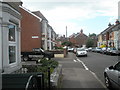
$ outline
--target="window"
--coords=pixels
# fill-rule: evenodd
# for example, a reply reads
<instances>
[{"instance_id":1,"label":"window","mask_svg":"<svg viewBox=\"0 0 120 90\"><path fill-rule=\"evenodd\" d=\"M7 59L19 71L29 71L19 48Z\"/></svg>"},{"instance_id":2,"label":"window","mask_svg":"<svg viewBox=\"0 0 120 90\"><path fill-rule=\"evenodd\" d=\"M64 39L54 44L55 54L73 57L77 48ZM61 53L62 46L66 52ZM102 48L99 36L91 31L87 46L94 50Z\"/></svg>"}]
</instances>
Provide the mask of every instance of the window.
<instances>
[{"instance_id":1,"label":"window","mask_svg":"<svg viewBox=\"0 0 120 90\"><path fill-rule=\"evenodd\" d=\"M9 54L8 53L9 57L9 64L15 63L16 61L16 45L17 47L16 38L16 25L14 24L12 24L8 26L9 28L8 38L9 42L8 52Z\"/></svg>"},{"instance_id":2,"label":"window","mask_svg":"<svg viewBox=\"0 0 120 90\"><path fill-rule=\"evenodd\" d=\"M15 46L9 46L9 63L14 63L16 60L16 50Z\"/></svg>"},{"instance_id":3,"label":"window","mask_svg":"<svg viewBox=\"0 0 120 90\"><path fill-rule=\"evenodd\" d=\"M15 41L15 26L13 25L9 25L9 41Z\"/></svg>"},{"instance_id":4,"label":"window","mask_svg":"<svg viewBox=\"0 0 120 90\"><path fill-rule=\"evenodd\" d=\"M115 67L116 70L120 71L120 62L116 64Z\"/></svg>"}]
</instances>

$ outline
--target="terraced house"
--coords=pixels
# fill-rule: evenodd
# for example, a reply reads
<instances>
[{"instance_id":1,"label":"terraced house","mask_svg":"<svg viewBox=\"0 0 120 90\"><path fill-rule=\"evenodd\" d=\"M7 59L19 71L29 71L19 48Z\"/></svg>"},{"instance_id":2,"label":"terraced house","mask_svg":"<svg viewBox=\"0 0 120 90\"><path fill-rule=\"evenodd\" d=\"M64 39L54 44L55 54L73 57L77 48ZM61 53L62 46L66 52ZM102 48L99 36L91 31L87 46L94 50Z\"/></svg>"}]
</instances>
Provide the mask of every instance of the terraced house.
<instances>
[{"instance_id":1,"label":"terraced house","mask_svg":"<svg viewBox=\"0 0 120 90\"><path fill-rule=\"evenodd\" d=\"M73 43L75 45L73 46L81 47L87 44L86 43L86 42L88 38L88 36L84 34L82 28L79 33L71 35L69 38L69 41Z\"/></svg>"},{"instance_id":2,"label":"terraced house","mask_svg":"<svg viewBox=\"0 0 120 90\"><path fill-rule=\"evenodd\" d=\"M21 15L19 11L19 5L23 5L22 4L21 2L0 2L0 9L3 9L1 10L0 11L0 72L5 73L11 73L21 68L21 64L20 49L20 32L21 34L20 23Z\"/></svg>"},{"instance_id":3,"label":"terraced house","mask_svg":"<svg viewBox=\"0 0 120 90\"><path fill-rule=\"evenodd\" d=\"M31 51L34 49L32 48L43 48L45 50L50 50L54 48L55 44L56 34L52 27L48 24L48 21L43 15L40 11L35 11L33 12L21 6L20 9L22 17L21 22L21 26L22 30L21 35L21 48L22 52Z\"/></svg>"},{"instance_id":4,"label":"terraced house","mask_svg":"<svg viewBox=\"0 0 120 90\"><path fill-rule=\"evenodd\" d=\"M120 46L120 37L119 39L120 33L120 24L118 20L115 22L115 26L113 23L113 25L109 24L108 27L109 28L107 28L102 32L98 35L98 41L97 46L100 47L102 45L106 45L108 47L115 47L117 50Z\"/></svg>"},{"instance_id":5,"label":"terraced house","mask_svg":"<svg viewBox=\"0 0 120 90\"><path fill-rule=\"evenodd\" d=\"M57 34L56 33L53 29L52 26L50 26L48 21L44 15L39 11L33 11L35 12L31 12L33 13L38 16L38 17L42 19L41 24L42 22L42 27L41 25L42 29L41 27L42 31L41 33L42 35L42 48L45 50L51 50L55 48L53 47L57 44L55 42Z\"/></svg>"}]
</instances>

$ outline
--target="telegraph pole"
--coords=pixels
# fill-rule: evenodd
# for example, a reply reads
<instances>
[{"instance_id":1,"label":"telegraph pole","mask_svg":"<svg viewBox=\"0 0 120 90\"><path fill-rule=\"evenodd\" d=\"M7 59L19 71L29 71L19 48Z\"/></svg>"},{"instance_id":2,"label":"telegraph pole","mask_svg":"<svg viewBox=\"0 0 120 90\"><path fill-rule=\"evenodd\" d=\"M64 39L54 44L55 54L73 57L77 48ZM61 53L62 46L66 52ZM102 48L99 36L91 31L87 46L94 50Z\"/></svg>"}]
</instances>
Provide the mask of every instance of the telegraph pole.
<instances>
[{"instance_id":1,"label":"telegraph pole","mask_svg":"<svg viewBox=\"0 0 120 90\"><path fill-rule=\"evenodd\" d=\"M67 37L67 25L66 27L66 39Z\"/></svg>"}]
</instances>

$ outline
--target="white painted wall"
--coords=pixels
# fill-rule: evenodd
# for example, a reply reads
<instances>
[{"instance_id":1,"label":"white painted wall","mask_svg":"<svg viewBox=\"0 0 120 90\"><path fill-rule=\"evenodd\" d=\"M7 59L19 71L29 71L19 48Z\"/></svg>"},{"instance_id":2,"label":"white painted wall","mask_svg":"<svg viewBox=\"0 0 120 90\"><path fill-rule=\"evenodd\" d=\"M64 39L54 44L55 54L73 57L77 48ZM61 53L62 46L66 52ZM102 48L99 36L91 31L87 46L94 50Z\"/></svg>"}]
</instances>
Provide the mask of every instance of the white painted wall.
<instances>
[{"instance_id":1,"label":"white painted wall","mask_svg":"<svg viewBox=\"0 0 120 90\"><path fill-rule=\"evenodd\" d=\"M48 21L44 20L42 22L42 33L44 33L45 37L43 46L44 45L43 49L44 47L44 50L47 50L47 28L48 30L47 26L47 22Z\"/></svg>"},{"instance_id":2,"label":"white painted wall","mask_svg":"<svg viewBox=\"0 0 120 90\"><path fill-rule=\"evenodd\" d=\"M49 33L49 39L50 37L49 42L49 50L53 49L52 48L51 43L51 34L52 30L50 26L48 30L50 31L48 31Z\"/></svg>"},{"instance_id":3,"label":"white painted wall","mask_svg":"<svg viewBox=\"0 0 120 90\"><path fill-rule=\"evenodd\" d=\"M21 59L20 55L21 57L20 52L21 52L20 49L20 32L18 28L20 27L20 20L17 18L6 12L2 12L3 16L3 21L2 19L3 23L2 30L3 28L2 35L2 41L3 47L2 45L3 50L2 55L3 53L2 61L3 59L3 65L4 73L10 73L20 69L22 67L21 63ZM19 26L18 27L16 31L16 53L17 51L16 55L17 57L16 58L16 62L11 64L9 64L9 52L8 47L9 49L8 33L9 31L8 24L11 24L10 20L11 21L18 23Z\"/></svg>"},{"instance_id":4,"label":"white painted wall","mask_svg":"<svg viewBox=\"0 0 120 90\"><path fill-rule=\"evenodd\" d=\"M0 70L0 74L2 71L2 8L0 8ZM0 3L0 7L2 6L2 3Z\"/></svg>"},{"instance_id":5,"label":"white painted wall","mask_svg":"<svg viewBox=\"0 0 120 90\"><path fill-rule=\"evenodd\" d=\"M118 31L114 31L114 45L117 50L118 48Z\"/></svg>"},{"instance_id":6,"label":"white painted wall","mask_svg":"<svg viewBox=\"0 0 120 90\"><path fill-rule=\"evenodd\" d=\"M1 27L2 20L0 18L0 74L2 71L2 25Z\"/></svg>"}]
</instances>

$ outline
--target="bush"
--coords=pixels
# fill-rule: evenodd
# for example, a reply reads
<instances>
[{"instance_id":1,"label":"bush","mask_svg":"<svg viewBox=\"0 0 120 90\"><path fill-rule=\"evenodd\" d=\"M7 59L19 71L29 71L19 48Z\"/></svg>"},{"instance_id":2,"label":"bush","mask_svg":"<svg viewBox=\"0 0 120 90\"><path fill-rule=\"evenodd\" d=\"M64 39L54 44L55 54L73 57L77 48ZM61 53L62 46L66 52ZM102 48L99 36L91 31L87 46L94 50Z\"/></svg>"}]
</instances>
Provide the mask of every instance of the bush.
<instances>
[{"instance_id":1,"label":"bush","mask_svg":"<svg viewBox=\"0 0 120 90\"><path fill-rule=\"evenodd\" d=\"M46 88L48 84L48 67L50 67L50 72L51 74L58 65L58 62L54 60L48 60L44 58L39 61L38 59L39 62L38 63L42 64L40 65L24 65L21 67L29 69L28 70L28 72L40 72L44 74L44 75L45 80L44 78L45 82L46 87L45 85Z\"/></svg>"},{"instance_id":2,"label":"bush","mask_svg":"<svg viewBox=\"0 0 120 90\"><path fill-rule=\"evenodd\" d=\"M41 72L44 73L45 81L45 85L48 85L48 81L47 83L48 79L48 67L50 67L50 72L51 74L54 70L54 67L55 69L58 65L58 62L54 60L48 60L44 58L45 59L41 59L40 62L41 66L38 66L37 68L37 72Z\"/></svg>"}]
</instances>

